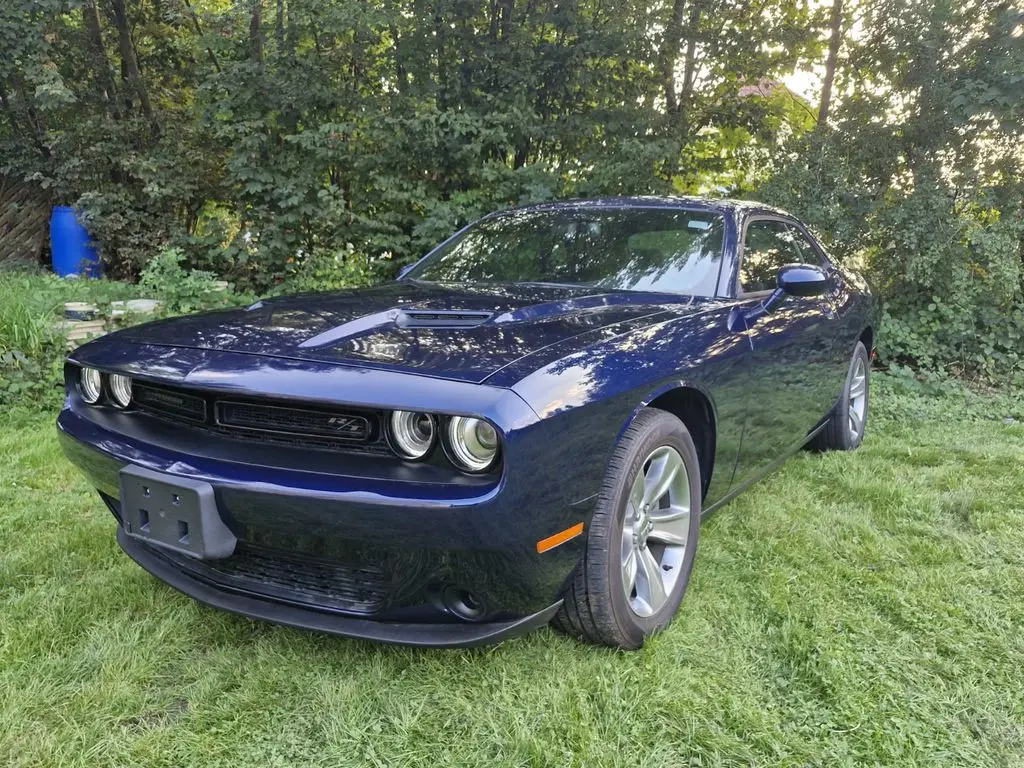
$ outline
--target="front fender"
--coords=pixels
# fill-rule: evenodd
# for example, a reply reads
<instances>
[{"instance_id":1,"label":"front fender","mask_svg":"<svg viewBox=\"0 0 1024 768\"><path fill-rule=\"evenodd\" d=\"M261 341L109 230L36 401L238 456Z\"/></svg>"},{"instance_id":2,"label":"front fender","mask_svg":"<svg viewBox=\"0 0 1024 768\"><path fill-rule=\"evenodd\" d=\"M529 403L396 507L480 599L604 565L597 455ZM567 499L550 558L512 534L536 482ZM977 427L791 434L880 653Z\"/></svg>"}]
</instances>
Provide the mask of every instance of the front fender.
<instances>
[{"instance_id":1,"label":"front fender","mask_svg":"<svg viewBox=\"0 0 1024 768\"><path fill-rule=\"evenodd\" d=\"M731 331L728 326L729 305L721 302L700 313L672 319L617 336L550 363L524 377L511 388L542 418L541 424L568 454L576 457L586 478L582 485L594 488L595 494L605 474L610 454L637 412L660 395L682 385L702 392L712 404L718 433L715 466L731 468L742 432L747 407L742 389L742 368L748 363L749 343L745 331ZM715 484L717 492L727 480Z\"/></svg>"}]
</instances>

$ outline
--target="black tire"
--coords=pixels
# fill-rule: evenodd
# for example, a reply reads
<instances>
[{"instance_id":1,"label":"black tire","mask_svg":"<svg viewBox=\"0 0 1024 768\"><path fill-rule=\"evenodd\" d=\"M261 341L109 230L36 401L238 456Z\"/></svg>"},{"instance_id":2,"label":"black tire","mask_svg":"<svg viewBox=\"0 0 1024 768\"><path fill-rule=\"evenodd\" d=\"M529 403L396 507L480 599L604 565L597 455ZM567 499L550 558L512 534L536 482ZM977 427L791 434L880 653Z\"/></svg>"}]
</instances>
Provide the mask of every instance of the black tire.
<instances>
[{"instance_id":1,"label":"black tire","mask_svg":"<svg viewBox=\"0 0 1024 768\"><path fill-rule=\"evenodd\" d=\"M639 413L614 451L599 496L596 509L587 532L586 548L563 596L564 604L552 623L561 631L590 643L626 649L639 649L647 637L663 630L669 625L684 596L692 570L698 542L701 506L701 481L698 457L693 440L686 427L678 418L664 411L648 408ZM639 616L630 606L623 583L622 566L622 535L630 490L646 459L661 446L673 447L683 462L689 478L690 513L687 538L675 583L661 608L648 617Z\"/></svg>"},{"instance_id":2,"label":"black tire","mask_svg":"<svg viewBox=\"0 0 1024 768\"><path fill-rule=\"evenodd\" d=\"M870 361L868 353L863 343L858 341L852 355L842 395L830 414L823 431L818 434L812 445L815 449L824 451L833 450L855 450L861 443L865 434L869 415L870 401ZM863 415L859 431L855 435L850 425L851 400L851 388L854 382L854 376L859 363L863 366L864 376L864 396Z\"/></svg>"}]
</instances>

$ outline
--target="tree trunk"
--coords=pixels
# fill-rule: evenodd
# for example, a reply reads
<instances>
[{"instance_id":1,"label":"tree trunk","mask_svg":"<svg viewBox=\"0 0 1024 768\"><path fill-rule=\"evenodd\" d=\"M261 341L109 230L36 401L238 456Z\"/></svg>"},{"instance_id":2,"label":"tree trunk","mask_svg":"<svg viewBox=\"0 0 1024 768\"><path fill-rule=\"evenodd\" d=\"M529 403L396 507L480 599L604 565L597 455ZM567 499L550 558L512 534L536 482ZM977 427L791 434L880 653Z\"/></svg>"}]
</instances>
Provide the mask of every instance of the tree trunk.
<instances>
[{"instance_id":1,"label":"tree trunk","mask_svg":"<svg viewBox=\"0 0 1024 768\"><path fill-rule=\"evenodd\" d=\"M439 7L435 7L434 21L435 41L435 47L437 63L438 106L441 111L448 111L449 81L447 64L445 52L446 48L446 26L444 17Z\"/></svg>"},{"instance_id":2,"label":"tree trunk","mask_svg":"<svg viewBox=\"0 0 1024 768\"><path fill-rule=\"evenodd\" d=\"M832 97L832 93L837 64L837 59L842 37L842 22L843 0L833 0L830 24L830 38L817 121L817 129L821 130L826 126Z\"/></svg>"},{"instance_id":3,"label":"tree trunk","mask_svg":"<svg viewBox=\"0 0 1024 768\"><path fill-rule=\"evenodd\" d=\"M264 55L264 46L262 26L262 0L251 0L251 11L249 28L250 58L255 63L262 66Z\"/></svg>"},{"instance_id":4,"label":"tree trunk","mask_svg":"<svg viewBox=\"0 0 1024 768\"><path fill-rule=\"evenodd\" d=\"M198 16L188 0L183 0L185 8L188 12L194 28L198 36L202 37L203 31ZM221 72L218 60L213 50L207 46L206 50L212 65L217 73Z\"/></svg>"},{"instance_id":5,"label":"tree trunk","mask_svg":"<svg viewBox=\"0 0 1024 768\"><path fill-rule=\"evenodd\" d=\"M489 37L492 42L496 41L498 37L499 23L499 6L497 0L490 0L489 6Z\"/></svg>"},{"instance_id":6,"label":"tree trunk","mask_svg":"<svg viewBox=\"0 0 1024 768\"><path fill-rule=\"evenodd\" d=\"M124 0L109 0L112 18L118 33L118 43L122 64L122 70L126 79L138 97L143 113L150 122L155 132L159 133L159 127L155 119L148 93L141 74L127 16Z\"/></svg>"},{"instance_id":7,"label":"tree trunk","mask_svg":"<svg viewBox=\"0 0 1024 768\"><path fill-rule=\"evenodd\" d=\"M82 5L83 24L86 31L89 51L93 59L100 85L103 90L103 101L108 104L114 118L119 119L120 113L117 103L117 96L116 81L110 69L102 39L102 33L98 9L94 0L88 0Z\"/></svg>"},{"instance_id":8,"label":"tree trunk","mask_svg":"<svg viewBox=\"0 0 1024 768\"><path fill-rule=\"evenodd\" d=\"M394 59L396 86L400 95L405 96L408 90L408 73L405 65L403 48L399 31L397 27L393 24L389 27L389 31L392 43L391 48Z\"/></svg>"},{"instance_id":9,"label":"tree trunk","mask_svg":"<svg viewBox=\"0 0 1024 768\"><path fill-rule=\"evenodd\" d=\"M526 165L529 159L530 143L529 138L523 138L516 148L513 160L513 166L514 170L518 170Z\"/></svg>"},{"instance_id":10,"label":"tree trunk","mask_svg":"<svg viewBox=\"0 0 1024 768\"><path fill-rule=\"evenodd\" d=\"M680 49L682 37L682 29L686 0L674 0L671 17L666 25L662 46L659 54L661 75L666 105L666 112L671 115L678 111L679 107L676 90L675 79L675 69Z\"/></svg>"},{"instance_id":11,"label":"tree trunk","mask_svg":"<svg viewBox=\"0 0 1024 768\"><path fill-rule=\"evenodd\" d=\"M688 101L693 92L696 72L696 50L698 26L700 22L700 7L695 3L690 9L687 40L684 63L684 75L678 109L682 109L684 102Z\"/></svg>"},{"instance_id":12,"label":"tree trunk","mask_svg":"<svg viewBox=\"0 0 1024 768\"><path fill-rule=\"evenodd\" d=\"M277 47L279 54L284 54L286 42L285 37L285 9L284 0L277 0L276 5L275 31L276 37Z\"/></svg>"},{"instance_id":13,"label":"tree trunk","mask_svg":"<svg viewBox=\"0 0 1024 768\"><path fill-rule=\"evenodd\" d=\"M43 141L45 134L45 128L39 115L28 96L23 79L19 73L12 76L14 87L18 97L18 101L25 106L25 113L27 117L34 144L42 157L46 158L50 157L50 151Z\"/></svg>"},{"instance_id":14,"label":"tree trunk","mask_svg":"<svg viewBox=\"0 0 1024 768\"><path fill-rule=\"evenodd\" d=\"M498 5L498 39L507 39L511 27L514 8L514 0L499 0Z\"/></svg>"}]
</instances>

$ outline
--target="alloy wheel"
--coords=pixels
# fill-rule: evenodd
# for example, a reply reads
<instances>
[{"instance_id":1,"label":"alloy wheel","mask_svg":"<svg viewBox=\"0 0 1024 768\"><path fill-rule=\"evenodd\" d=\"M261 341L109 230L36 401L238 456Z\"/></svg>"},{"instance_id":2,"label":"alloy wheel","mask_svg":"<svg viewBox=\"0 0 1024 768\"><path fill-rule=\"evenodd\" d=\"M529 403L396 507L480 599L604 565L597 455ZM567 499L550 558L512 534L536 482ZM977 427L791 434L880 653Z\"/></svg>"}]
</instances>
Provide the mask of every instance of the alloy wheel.
<instances>
[{"instance_id":1,"label":"alloy wheel","mask_svg":"<svg viewBox=\"0 0 1024 768\"><path fill-rule=\"evenodd\" d=\"M690 529L690 479L681 455L673 447L661 446L651 452L641 465L630 491L622 530L621 553L622 583L630 609L638 616L646 618L658 612L668 600L681 574Z\"/></svg>"},{"instance_id":2,"label":"alloy wheel","mask_svg":"<svg viewBox=\"0 0 1024 768\"><path fill-rule=\"evenodd\" d=\"M856 360L850 387L849 395L848 422L851 438L855 441L860 437L864 429L864 423L867 401L867 369L864 359L858 355Z\"/></svg>"}]
</instances>

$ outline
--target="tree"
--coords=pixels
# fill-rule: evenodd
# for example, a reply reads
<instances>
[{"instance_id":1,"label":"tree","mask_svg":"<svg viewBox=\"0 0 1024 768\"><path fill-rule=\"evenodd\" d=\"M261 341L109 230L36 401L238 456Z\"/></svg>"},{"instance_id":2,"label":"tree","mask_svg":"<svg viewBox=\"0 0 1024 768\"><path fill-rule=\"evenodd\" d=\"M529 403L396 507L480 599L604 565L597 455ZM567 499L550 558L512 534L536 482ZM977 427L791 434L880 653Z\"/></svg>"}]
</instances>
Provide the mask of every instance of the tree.
<instances>
[{"instance_id":1,"label":"tree","mask_svg":"<svg viewBox=\"0 0 1024 768\"><path fill-rule=\"evenodd\" d=\"M1018 33L1024 14L1006 1L978 0L962 3L909 0L862 0L858 6L862 35L844 41L844 63L834 74L846 95L832 110L826 127L786 148L783 167L764 191L769 198L801 213L820 228L838 257L861 262L871 273L887 304L882 345L889 360L991 376L1010 374L1024 367L1020 340L1024 331L1024 154L1020 149L1024 140L1024 50Z\"/></svg>"},{"instance_id":2,"label":"tree","mask_svg":"<svg viewBox=\"0 0 1024 768\"><path fill-rule=\"evenodd\" d=\"M1024 61L1021 10L1008 0L838 0L814 13L800 0L346 0L9 0L0 4L0 171L44 183L59 201L78 206L114 273L130 277L162 247L180 248L190 262L257 289L269 288L302 262L359 261L351 273L390 273L473 217L512 204L569 196L652 193L757 194L800 213L817 226L836 257L866 265L887 303L883 347L892 359L990 373L1020 370L1024 311L1021 282ZM814 107L783 86L784 75L811 59L825 74Z\"/></svg>"},{"instance_id":3,"label":"tree","mask_svg":"<svg viewBox=\"0 0 1024 768\"><path fill-rule=\"evenodd\" d=\"M843 6L843 0L833 0L829 27L830 33L829 38L828 53L826 61L817 119L817 126L819 130L823 129L827 123L836 71L838 55L842 40Z\"/></svg>"}]
</instances>

